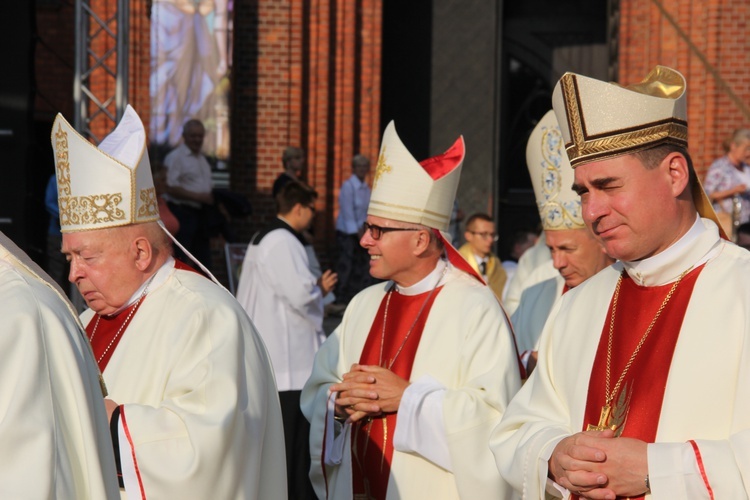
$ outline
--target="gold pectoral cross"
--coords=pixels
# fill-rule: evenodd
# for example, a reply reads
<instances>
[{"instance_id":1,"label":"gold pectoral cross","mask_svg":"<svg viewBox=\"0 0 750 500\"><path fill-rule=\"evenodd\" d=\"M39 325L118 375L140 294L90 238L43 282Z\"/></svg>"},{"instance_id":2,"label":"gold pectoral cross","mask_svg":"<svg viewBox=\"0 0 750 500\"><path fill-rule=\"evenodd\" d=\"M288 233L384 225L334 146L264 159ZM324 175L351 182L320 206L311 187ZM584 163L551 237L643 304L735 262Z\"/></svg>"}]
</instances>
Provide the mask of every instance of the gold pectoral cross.
<instances>
[{"instance_id":1,"label":"gold pectoral cross","mask_svg":"<svg viewBox=\"0 0 750 500\"><path fill-rule=\"evenodd\" d=\"M598 424L599 425L588 424L586 430L589 431L595 430L596 431L601 431L609 429L616 431L618 426L613 424L608 425L611 418L612 408L609 404L602 407Z\"/></svg>"}]
</instances>

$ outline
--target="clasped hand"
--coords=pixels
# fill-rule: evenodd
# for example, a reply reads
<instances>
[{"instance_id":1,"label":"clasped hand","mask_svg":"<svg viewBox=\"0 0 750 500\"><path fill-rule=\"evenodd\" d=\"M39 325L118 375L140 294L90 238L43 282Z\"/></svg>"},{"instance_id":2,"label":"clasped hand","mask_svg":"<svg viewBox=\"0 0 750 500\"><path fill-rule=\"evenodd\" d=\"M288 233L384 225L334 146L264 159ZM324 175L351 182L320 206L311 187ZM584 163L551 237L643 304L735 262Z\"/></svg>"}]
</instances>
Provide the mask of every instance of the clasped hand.
<instances>
[{"instance_id":1,"label":"clasped hand","mask_svg":"<svg viewBox=\"0 0 750 500\"><path fill-rule=\"evenodd\" d=\"M349 371L342 376L342 381L331 386L329 391L337 393L335 411L338 416L346 418L351 422L355 422L363 418L379 416L384 413L392 413L398 410L404 390L410 383L390 370L379 366L354 364Z\"/></svg>"},{"instance_id":2,"label":"clasped hand","mask_svg":"<svg viewBox=\"0 0 750 500\"><path fill-rule=\"evenodd\" d=\"M615 438L613 430L580 432L564 439L557 444L548 462L551 478L561 486L584 498L591 499L614 499L618 496L628 497L642 495L645 491L645 478L648 473L647 458L647 443L636 439L623 437Z\"/></svg>"}]
</instances>

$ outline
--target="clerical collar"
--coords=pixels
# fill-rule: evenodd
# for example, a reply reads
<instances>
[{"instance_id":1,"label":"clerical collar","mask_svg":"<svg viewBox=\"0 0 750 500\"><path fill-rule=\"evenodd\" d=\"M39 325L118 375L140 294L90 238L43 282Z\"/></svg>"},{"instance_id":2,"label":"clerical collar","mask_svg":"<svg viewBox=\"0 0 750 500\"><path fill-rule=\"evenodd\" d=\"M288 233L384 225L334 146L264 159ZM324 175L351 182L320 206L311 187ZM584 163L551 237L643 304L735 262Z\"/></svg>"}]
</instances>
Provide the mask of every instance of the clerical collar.
<instances>
[{"instance_id":1,"label":"clerical collar","mask_svg":"<svg viewBox=\"0 0 750 500\"><path fill-rule=\"evenodd\" d=\"M440 259L437 264L434 270L421 280L413 285L406 287L400 287L394 282L392 282L391 286L402 295L416 295L427 292L436 287L444 276L444 270L446 270L447 264L446 260Z\"/></svg>"},{"instance_id":2,"label":"clerical collar","mask_svg":"<svg viewBox=\"0 0 750 500\"><path fill-rule=\"evenodd\" d=\"M639 261L623 262L625 269L630 277L640 286L658 286L675 281L684 271L692 266L696 267L706 262L718 253L720 240L717 226L711 221L696 216L696 220L692 227L676 242L665 250L656 255Z\"/></svg>"},{"instance_id":3,"label":"clerical collar","mask_svg":"<svg viewBox=\"0 0 750 500\"><path fill-rule=\"evenodd\" d=\"M148 279L140 286L126 303L116 311L110 315L107 315L108 317L115 316L136 302L140 298L144 290L148 285L149 291L153 291L166 281L175 264L174 258L170 256L167 260L156 272L152 279Z\"/></svg>"}]
</instances>

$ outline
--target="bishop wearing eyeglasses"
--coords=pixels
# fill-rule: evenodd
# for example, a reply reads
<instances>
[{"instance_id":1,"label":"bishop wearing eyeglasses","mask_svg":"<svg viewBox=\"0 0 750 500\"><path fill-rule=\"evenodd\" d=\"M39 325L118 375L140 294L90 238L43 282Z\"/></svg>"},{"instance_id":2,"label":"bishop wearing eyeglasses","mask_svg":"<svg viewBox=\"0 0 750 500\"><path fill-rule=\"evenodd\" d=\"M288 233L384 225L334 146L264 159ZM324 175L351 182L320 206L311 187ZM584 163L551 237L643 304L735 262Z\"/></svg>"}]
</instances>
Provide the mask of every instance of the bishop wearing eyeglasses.
<instances>
[{"instance_id":1,"label":"bishop wearing eyeglasses","mask_svg":"<svg viewBox=\"0 0 750 500\"><path fill-rule=\"evenodd\" d=\"M510 490L499 475L487 445L491 430L498 423L510 399L520 387L521 374L514 339L499 302L478 273L452 247L442 232L447 229L464 157L464 140L460 138L443 154L418 163L401 142L392 123L385 130L375 173L365 232L359 243L369 251L371 276L386 281L365 289L351 300L341 324L318 351L311 376L302 391L301 410L311 422L311 478L319 497L332 499L459 498L509 498Z\"/></svg>"}]
</instances>

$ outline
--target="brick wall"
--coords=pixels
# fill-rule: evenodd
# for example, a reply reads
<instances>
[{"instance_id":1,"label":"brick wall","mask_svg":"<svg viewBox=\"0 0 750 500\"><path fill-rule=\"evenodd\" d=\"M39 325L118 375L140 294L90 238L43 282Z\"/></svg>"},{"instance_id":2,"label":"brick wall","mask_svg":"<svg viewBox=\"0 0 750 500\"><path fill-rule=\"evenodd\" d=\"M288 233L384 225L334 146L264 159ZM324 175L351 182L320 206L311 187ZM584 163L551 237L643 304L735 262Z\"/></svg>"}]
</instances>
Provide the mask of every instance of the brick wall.
<instances>
[{"instance_id":1,"label":"brick wall","mask_svg":"<svg viewBox=\"0 0 750 500\"><path fill-rule=\"evenodd\" d=\"M750 39L747 35L750 4L745 0L706 0L686 2L679 0L629 0L621 2L620 51L620 82L628 85L643 78L654 65L661 64L675 68L685 75L688 85L689 148L699 175L703 175L712 161L723 154L722 143L737 128L750 125Z\"/></svg>"},{"instance_id":2,"label":"brick wall","mask_svg":"<svg viewBox=\"0 0 750 500\"><path fill-rule=\"evenodd\" d=\"M232 188L247 195L253 203L254 217L240 228L240 238L247 241L254 230L266 223L275 214L270 193L273 182L282 170L281 155L284 148L291 145L302 147L306 152L306 179L318 192L317 214L314 228L316 243L324 259L333 248L336 202L340 185L350 174L350 159L358 151L375 161L379 144L381 0L237 0L235 4L234 80L232 130Z\"/></svg>"},{"instance_id":3,"label":"brick wall","mask_svg":"<svg viewBox=\"0 0 750 500\"><path fill-rule=\"evenodd\" d=\"M70 120L73 116L73 101L72 90L74 74L74 2L62 2L58 4L44 5L36 9L36 32L38 38L35 49L36 92L34 106L36 119L52 122L56 113L61 112Z\"/></svg>"}]
</instances>

